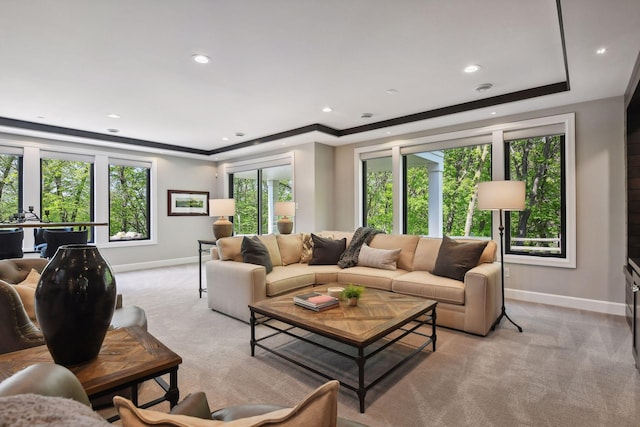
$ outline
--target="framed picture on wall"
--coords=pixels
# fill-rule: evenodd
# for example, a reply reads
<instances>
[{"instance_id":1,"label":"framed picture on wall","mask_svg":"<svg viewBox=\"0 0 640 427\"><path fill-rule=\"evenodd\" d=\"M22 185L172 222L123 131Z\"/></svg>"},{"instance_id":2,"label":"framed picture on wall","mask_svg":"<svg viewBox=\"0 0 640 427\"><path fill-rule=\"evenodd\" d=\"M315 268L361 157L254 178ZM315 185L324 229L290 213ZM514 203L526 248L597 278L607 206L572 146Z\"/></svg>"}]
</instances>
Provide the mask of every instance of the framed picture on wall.
<instances>
[{"instance_id":1,"label":"framed picture on wall","mask_svg":"<svg viewBox=\"0 0 640 427\"><path fill-rule=\"evenodd\" d=\"M209 205L208 201L210 192L200 191L168 190L168 216L209 216Z\"/></svg>"}]
</instances>

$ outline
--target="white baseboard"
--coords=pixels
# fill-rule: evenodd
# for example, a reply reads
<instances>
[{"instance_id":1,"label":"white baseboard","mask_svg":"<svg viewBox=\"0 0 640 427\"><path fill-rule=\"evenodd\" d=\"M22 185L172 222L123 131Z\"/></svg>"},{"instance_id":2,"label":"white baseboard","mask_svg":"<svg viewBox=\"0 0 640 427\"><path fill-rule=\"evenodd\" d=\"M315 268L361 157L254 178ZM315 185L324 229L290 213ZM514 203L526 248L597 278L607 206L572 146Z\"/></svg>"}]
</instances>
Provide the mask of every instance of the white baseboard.
<instances>
[{"instance_id":1,"label":"white baseboard","mask_svg":"<svg viewBox=\"0 0 640 427\"><path fill-rule=\"evenodd\" d=\"M565 296L543 293L528 291L505 288L505 298L516 300L546 304L564 307L584 310L602 313L625 316L625 304L605 301Z\"/></svg>"},{"instance_id":2,"label":"white baseboard","mask_svg":"<svg viewBox=\"0 0 640 427\"><path fill-rule=\"evenodd\" d=\"M191 257L172 259L168 259L156 261L128 264L112 265L113 272L123 272L141 270L178 265L194 263L197 263L199 258L196 256ZM203 259L204 264L205 259Z\"/></svg>"}]
</instances>

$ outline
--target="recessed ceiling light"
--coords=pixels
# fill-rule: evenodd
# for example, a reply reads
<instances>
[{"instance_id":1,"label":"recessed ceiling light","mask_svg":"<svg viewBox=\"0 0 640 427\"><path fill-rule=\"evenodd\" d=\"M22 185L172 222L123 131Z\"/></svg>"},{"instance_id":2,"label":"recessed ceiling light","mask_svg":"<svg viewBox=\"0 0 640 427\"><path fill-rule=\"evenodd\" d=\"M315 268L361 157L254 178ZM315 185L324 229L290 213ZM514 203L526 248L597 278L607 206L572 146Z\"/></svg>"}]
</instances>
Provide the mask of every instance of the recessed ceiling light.
<instances>
[{"instance_id":1,"label":"recessed ceiling light","mask_svg":"<svg viewBox=\"0 0 640 427\"><path fill-rule=\"evenodd\" d=\"M399 90L391 88L386 91L389 94L397 94Z\"/></svg>"},{"instance_id":2,"label":"recessed ceiling light","mask_svg":"<svg viewBox=\"0 0 640 427\"><path fill-rule=\"evenodd\" d=\"M607 49L605 47L601 47L596 50L596 53L599 55L601 55L607 52Z\"/></svg>"},{"instance_id":3,"label":"recessed ceiling light","mask_svg":"<svg viewBox=\"0 0 640 427\"><path fill-rule=\"evenodd\" d=\"M328 113L328 112L332 112L334 110L331 107L327 106L323 108L322 107L322 111Z\"/></svg>"},{"instance_id":4,"label":"recessed ceiling light","mask_svg":"<svg viewBox=\"0 0 640 427\"><path fill-rule=\"evenodd\" d=\"M202 64L206 64L210 62L210 58L208 56L201 54L194 54L192 57L195 62Z\"/></svg>"},{"instance_id":5,"label":"recessed ceiling light","mask_svg":"<svg viewBox=\"0 0 640 427\"><path fill-rule=\"evenodd\" d=\"M496 111L493 111L489 114L494 115L498 114L497 113Z\"/></svg>"},{"instance_id":6,"label":"recessed ceiling light","mask_svg":"<svg viewBox=\"0 0 640 427\"><path fill-rule=\"evenodd\" d=\"M480 66L475 64L472 64L465 67L464 70L465 73L473 73L479 70L480 68Z\"/></svg>"},{"instance_id":7,"label":"recessed ceiling light","mask_svg":"<svg viewBox=\"0 0 640 427\"><path fill-rule=\"evenodd\" d=\"M371 113L362 113L361 116L361 118L370 118L374 115Z\"/></svg>"},{"instance_id":8,"label":"recessed ceiling light","mask_svg":"<svg viewBox=\"0 0 640 427\"><path fill-rule=\"evenodd\" d=\"M228 141L230 139L228 137L227 137L220 138L224 141Z\"/></svg>"},{"instance_id":9,"label":"recessed ceiling light","mask_svg":"<svg viewBox=\"0 0 640 427\"><path fill-rule=\"evenodd\" d=\"M117 133L120 131L118 130L120 129L111 128L107 129L108 131L109 132L113 133Z\"/></svg>"},{"instance_id":10,"label":"recessed ceiling light","mask_svg":"<svg viewBox=\"0 0 640 427\"><path fill-rule=\"evenodd\" d=\"M111 113L107 115L107 117L117 119L117 118L121 118L121 116L117 114L113 113Z\"/></svg>"},{"instance_id":11,"label":"recessed ceiling light","mask_svg":"<svg viewBox=\"0 0 640 427\"><path fill-rule=\"evenodd\" d=\"M237 132L234 134L238 137L242 137L246 135L245 134L241 132Z\"/></svg>"},{"instance_id":12,"label":"recessed ceiling light","mask_svg":"<svg viewBox=\"0 0 640 427\"><path fill-rule=\"evenodd\" d=\"M386 133L387 135L391 135L393 133L391 131L387 131Z\"/></svg>"},{"instance_id":13,"label":"recessed ceiling light","mask_svg":"<svg viewBox=\"0 0 640 427\"><path fill-rule=\"evenodd\" d=\"M43 119L46 117L42 116L37 116L37 119Z\"/></svg>"},{"instance_id":14,"label":"recessed ceiling light","mask_svg":"<svg viewBox=\"0 0 640 427\"><path fill-rule=\"evenodd\" d=\"M490 83L483 83L475 88L476 91L481 93L484 92L485 92L492 88L493 85Z\"/></svg>"}]
</instances>

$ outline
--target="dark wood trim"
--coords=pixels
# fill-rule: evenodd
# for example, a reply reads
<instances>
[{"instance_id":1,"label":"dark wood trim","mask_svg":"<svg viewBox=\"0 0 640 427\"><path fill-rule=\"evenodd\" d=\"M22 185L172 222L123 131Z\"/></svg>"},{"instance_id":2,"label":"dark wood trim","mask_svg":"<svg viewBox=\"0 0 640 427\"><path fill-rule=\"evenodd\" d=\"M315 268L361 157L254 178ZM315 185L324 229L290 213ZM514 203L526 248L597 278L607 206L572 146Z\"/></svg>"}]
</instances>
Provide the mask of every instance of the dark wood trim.
<instances>
[{"instance_id":1,"label":"dark wood trim","mask_svg":"<svg viewBox=\"0 0 640 427\"><path fill-rule=\"evenodd\" d=\"M556 0L557 11L559 28L562 48L564 65L565 69L565 80L567 87L567 91L570 90L570 79L568 65L565 37L563 20L561 4L561 0Z\"/></svg>"}]
</instances>

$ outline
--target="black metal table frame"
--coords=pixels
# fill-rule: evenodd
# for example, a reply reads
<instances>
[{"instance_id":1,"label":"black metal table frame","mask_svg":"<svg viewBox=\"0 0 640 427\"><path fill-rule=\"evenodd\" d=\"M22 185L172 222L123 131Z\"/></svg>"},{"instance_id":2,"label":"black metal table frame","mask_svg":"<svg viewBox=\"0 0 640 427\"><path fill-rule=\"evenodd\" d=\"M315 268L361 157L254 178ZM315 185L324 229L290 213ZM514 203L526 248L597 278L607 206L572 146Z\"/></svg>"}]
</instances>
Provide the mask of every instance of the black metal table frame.
<instances>
[{"instance_id":1,"label":"black metal table frame","mask_svg":"<svg viewBox=\"0 0 640 427\"><path fill-rule=\"evenodd\" d=\"M154 406L165 401L169 401L171 409L177 405L179 399L178 376L178 365L156 373L127 382L121 385L104 390L90 395L88 399L92 400L102 396L114 393L129 387L131 388L131 401L136 407L144 409ZM161 397L145 403L139 406L138 397L138 386L144 382L153 379L158 385L164 390L165 394ZM111 423L120 419L119 415L114 415L106 420ZM160 376L169 373L169 384Z\"/></svg>"},{"instance_id":2,"label":"black metal table frame","mask_svg":"<svg viewBox=\"0 0 640 427\"><path fill-rule=\"evenodd\" d=\"M198 239L199 248L198 250L199 254L199 298L203 298L202 297L203 292L207 292L207 288L203 288L202 283L202 253L210 253L211 248L207 249L203 249L202 245L216 246L216 241Z\"/></svg>"},{"instance_id":3,"label":"black metal table frame","mask_svg":"<svg viewBox=\"0 0 640 427\"><path fill-rule=\"evenodd\" d=\"M408 319L397 327L373 342L361 345L354 345L353 343L307 329L300 325L292 325L287 319L275 317L262 312L250 306L251 315L250 319L251 329L251 357L255 356L255 347L261 348L311 372L329 380L335 379L329 375L288 356L281 352L268 347L260 342L282 334L287 335L354 361L358 368L358 386L339 380L341 385L348 389L356 392L359 398L360 412L365 413L365 397L368 390L376 385L410 359L419 353L430 344L432 344L432 351L436 352L436 303L415 316ZM417 335L428 338L426 341L371 382L365 386L365 367L366 361L377 355L383 350L411 334ZM346 344L358 350L358 355L354 356L308 339L302 335L294 333L295 328ZM391 339L381 346L366 354L366 348L391 334L402 331L400 335ZM277 332L255 339L255 328L260 324ZM432 334L428 335L417 331L421 326L431 324ZM286 323L288 327L283 328L270 324L273 320ZM263 316L258 319L256 312ZM408 328L404 327L412 323L414 324Z\"/></svg>"}]
</instances>

